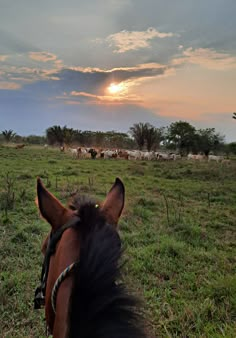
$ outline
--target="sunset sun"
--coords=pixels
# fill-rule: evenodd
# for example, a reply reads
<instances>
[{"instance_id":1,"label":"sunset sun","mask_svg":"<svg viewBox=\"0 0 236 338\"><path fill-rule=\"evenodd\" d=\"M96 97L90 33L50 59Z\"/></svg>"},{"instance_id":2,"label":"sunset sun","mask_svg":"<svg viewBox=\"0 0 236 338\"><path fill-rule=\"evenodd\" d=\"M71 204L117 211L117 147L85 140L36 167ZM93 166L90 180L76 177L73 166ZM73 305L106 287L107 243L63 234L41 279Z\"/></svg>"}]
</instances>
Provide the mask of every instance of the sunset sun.
<instances>
[{"instance_id":1,"label":"sunset sun","mask_svg":"<svg viewBox=\"0 0 236 338\"><path fill-rule=\"evenodd\" d=\"M124 85L121 83L117 84L115 83L111 83L108 88L109 93L112 94L117 94L123 91L124 89Z\"/></svg>"}]
</instances>

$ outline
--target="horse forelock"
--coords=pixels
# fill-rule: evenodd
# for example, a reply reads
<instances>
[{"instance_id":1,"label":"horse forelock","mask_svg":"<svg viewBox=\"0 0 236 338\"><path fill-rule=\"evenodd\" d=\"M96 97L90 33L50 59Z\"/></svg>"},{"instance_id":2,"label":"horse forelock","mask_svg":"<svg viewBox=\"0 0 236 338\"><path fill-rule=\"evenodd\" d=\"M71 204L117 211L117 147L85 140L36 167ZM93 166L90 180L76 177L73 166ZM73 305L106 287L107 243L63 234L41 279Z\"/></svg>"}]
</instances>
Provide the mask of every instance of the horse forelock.
<instances>
[{"instance_id":1,"label":"horse forelock","mask_svg":"<svg viewBox=\"0 0 236 338\"><path fill-rule=\"evenodd\" d=\"M97 225L101 226L106 224L106 221L105 216L101 210L101 209L95 200L85 195L83 196L76 195L72 196L68 202L68 208L74 211L75 215L77 215L78 216L80 220L79 225L80 232L86 231L90 231L95 225Z\"/></svg>"}]
</instances>

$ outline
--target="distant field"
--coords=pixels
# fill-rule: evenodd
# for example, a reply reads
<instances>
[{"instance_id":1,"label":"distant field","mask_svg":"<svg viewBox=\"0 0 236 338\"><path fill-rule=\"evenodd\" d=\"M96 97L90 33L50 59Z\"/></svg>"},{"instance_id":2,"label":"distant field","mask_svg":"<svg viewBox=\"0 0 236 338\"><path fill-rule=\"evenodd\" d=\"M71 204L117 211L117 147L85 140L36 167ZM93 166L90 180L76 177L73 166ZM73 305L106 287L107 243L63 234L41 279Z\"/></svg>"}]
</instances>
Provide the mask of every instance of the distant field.
<instances>
[{"instance_id":1,"label":"distant field","mask_svg":"<svg viewBox=\"0 0 236 338\"><path fill-rule=\"evenodd\" d=\"M0 337L46 337L42 311L33 311L33 303L34 291L39 282L42 259L40 250L42 240L50 228L39 216L34 202L36 194L36 177L40 176L51 191L64 202L70 194L76 190L103 199L118 175L123 181L126 188L126 207L120 222L121 234L125 248L125 278L128 285L144 299L147 322L154 337L236 337L236 171L236 160L229 165L213 163L195 163L187 161L169 162L110 160L77 160L57 150L34 148L19 149L0 147Z\"/></svg>"}]
</instances>

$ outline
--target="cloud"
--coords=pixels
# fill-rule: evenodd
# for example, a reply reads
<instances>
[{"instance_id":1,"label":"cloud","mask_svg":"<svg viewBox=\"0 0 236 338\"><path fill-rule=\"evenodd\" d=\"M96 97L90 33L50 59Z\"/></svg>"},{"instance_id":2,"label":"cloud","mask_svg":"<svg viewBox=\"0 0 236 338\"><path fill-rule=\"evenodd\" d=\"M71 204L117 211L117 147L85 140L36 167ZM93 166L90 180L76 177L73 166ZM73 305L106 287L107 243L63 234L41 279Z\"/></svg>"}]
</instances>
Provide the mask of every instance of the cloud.
<instances>
[{"instance_id":1,"label":"cloud","mask_svg":"<svg viewBox=\"0 0 236 338\"><path fill-rule=\"evenodd\" d=\"M86 92L97 95L103 95L107 87L112 83L118 84L122 82L129 82L129 87L132 85L140 85L140 82L148 78L164 76L168 76L173 68L158 63L152 62L135 65L131 67L118 67L107 69L96 67L85 67L67 66L55 54L45 51L33 51L14 55L9 55L10 60L7 64L3 64L1 68L0 81L17 83L28 91L30 86L46 97L56 96L60 95L64 91L69 92L73 91L82 92Z\"/></svg>"},{"instance_id":2,"label":"cloud","mask_svg":"<svg viewBox=\"0 0 236 338\"><path fill-rule=\"evenodd\" d=\"M51 79L53 80L57 80L56 76L54 75L52 77L52 72L53 74L55 73L56 69L50 70L42 69L35 67L29 67L5 66L7 67L2 67L1 76L1 80L7 82L12 82L12 81L16 82L21 86L26 85L24 84L33 83L42 80L47 80Z\"/></svg>"},{"instance_id":3,"label":"cloud","mask_svg":"<svg viewBox=\"0 0 236 338\"><path fill-rule=\"evenodd\" d=\"M141 98L136 95L121 94L111 95L96 95L85 92L81 92L73 91L69 94L69 96L65 94L62 98L65 99L65 103L68 104L74 104L87 103L91 104L100 105L100 104L104 105L109 104L107 105L128 104L140 104L141 102ZM76 100L67 99L71 97L74 99L78 99Z\"/></svg>"},{"instance_id":4,"label":"cloud","mask_svg":"<svg viewBox=\"0 0 236 338\"><path fill-rule=\"evenodd\" d=\"M4 61L8 57L10 62L1 64L0 79L2 81L17 82L22 86L26 84L44 80L58 80L55 74L61 70L64 66L62 60L58 59L56 55L48 52L31 52L27 53L15 54L7 55L0 55L0 61Z\"/></svg>"},{"instance_id":5,"label":"cloud","mask_svg":"<svg viewBox=\"0 0 236 338\"><path fill-rule=\"evenodd\" d=\"M9 56L10 55L0 55L0 62L4 62Z\"/></svg>"},{"instance_id":6,"label":"cloud","mask_svg":"<svg viewBox=\"0 0 236 338\"><path fill-rule=\"evenodd\" d=\"M40 86L40 91L45 90L45 94L48 95L54 91L54 95L59 92L70 92L74 91L79 92L85 92L97 95L104 95L108 86L112 83L120 84L121 82L125 82L127 86L134 85L147 78L152 78L163 75L168 72L168 68L166 66L162 66L158 64L150 63L152 64L144 64L133 67L124 67L107 70L95 68L86 68L84 69L80 67L68 68L64 68L54 73L50 73L50 76L58 78L57 84L53 83L50 81L45 81L34 85L36 86Z\"/></svg>"},{"instance_id":7,"label":"cloud","mask_svg":"<svg viewBox=\"0 0 236 338\"><path fill-rule=\"evenodd\" d=\"M13 82L8 82L0 81L0 90L16 90L21 88L21 85L17 83Z\"/></svg>"},{"instance_id":8,"label":"cloud","mask_svg":"<svg viewBox=\"0 0 236 338\"><path fill-rule=\"evenodd\" d=\"M123 53L132 50L137 50L143 48L149 48L151 43L151 40L155 38L161 38L161 39L174 36L174 34L170 32L171 33L166 33L157 31L155 28L149 28L145 31L128 31L124 30L120 32L113 34L109 35L106 39L106 40L109 44L110 47L115 47L114 52L117 53Z\"/></svg>"},{"instance_id":9,"label":"cloud","mask_svg":"<svg viewBox=\"0 0 236 338\"><path fill-rule=\"evenodd\" d=\"M183 51L182 56L173 60L172 63L174 65L179 65L187 63L200 65L201 66L209 69L218 70L236 69L236 57L229 54L228 53L218 52L213 49L209 48L200 48L194 49L191 47Z\"/></svg>"},{"instance_id":10,"label":"cloud","mask_svg":"<svg viewBox=\"0 0 236 338\"><path fill-rule=\"evenodd\" d=\"M30 52L29 55L29 57L33 60L41 62L55 61L57 60L57 56L55 54L47 52Z\"/></svg>"}]
</instances>

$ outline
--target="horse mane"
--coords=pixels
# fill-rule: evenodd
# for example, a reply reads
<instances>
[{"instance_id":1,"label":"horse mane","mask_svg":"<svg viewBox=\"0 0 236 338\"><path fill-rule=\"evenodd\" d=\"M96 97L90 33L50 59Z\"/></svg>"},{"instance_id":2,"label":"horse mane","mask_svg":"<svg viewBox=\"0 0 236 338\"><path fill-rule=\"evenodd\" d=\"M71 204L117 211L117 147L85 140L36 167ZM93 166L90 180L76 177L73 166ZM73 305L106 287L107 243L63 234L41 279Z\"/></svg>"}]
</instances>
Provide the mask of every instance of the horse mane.
<instances>
[{"instance_id":1,"label":"horse mane","mask_svg":"<svg viewBox=\"0 0 236 338\"><path fill-rule=\"evenodd\" d=\"M119 261L122 254L122 250L120 238L117 232L113 226L106 223L105 218L101 211L91 202L86 202L78 210L79 216L81 220L78 227L78 235L80 240L79 263L73 273L73 286L70 298L68 316L68 327L67 338L142 338L146 337L142 328L140 317L137 311L137 301L133 296L129 295L126 289L122 283L117 281L121 278L121 267ZM77 203L71 203L75 206Z\"/></svg>"}]
</instances>

